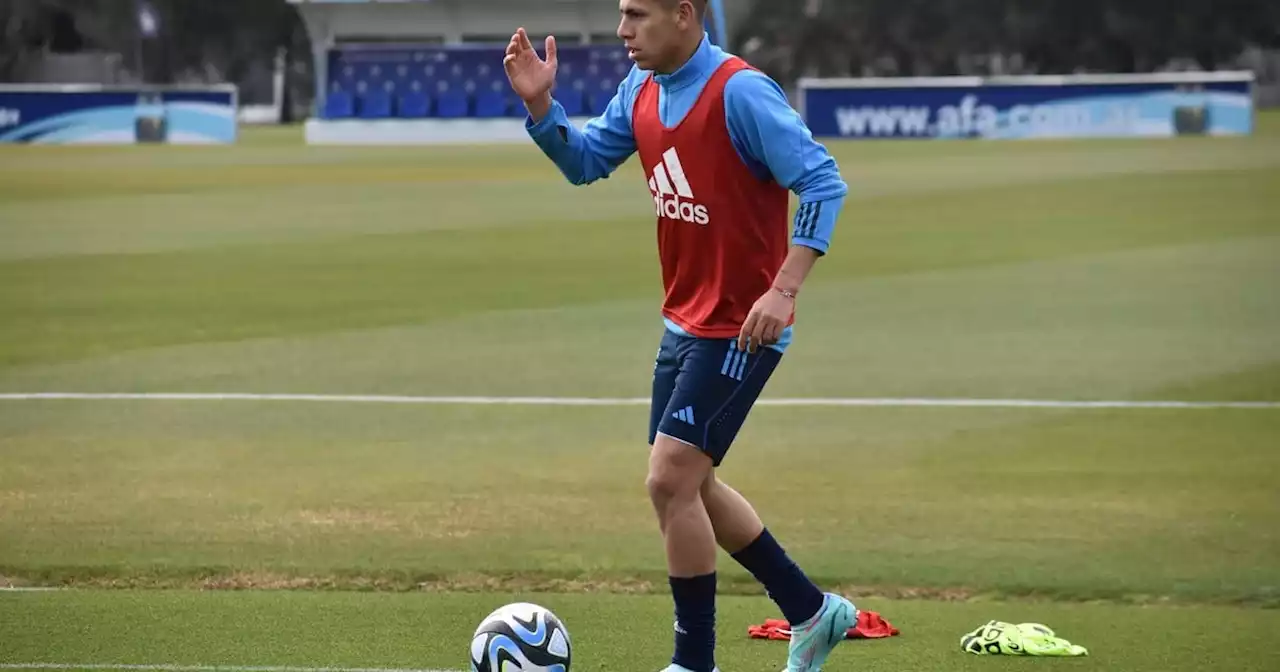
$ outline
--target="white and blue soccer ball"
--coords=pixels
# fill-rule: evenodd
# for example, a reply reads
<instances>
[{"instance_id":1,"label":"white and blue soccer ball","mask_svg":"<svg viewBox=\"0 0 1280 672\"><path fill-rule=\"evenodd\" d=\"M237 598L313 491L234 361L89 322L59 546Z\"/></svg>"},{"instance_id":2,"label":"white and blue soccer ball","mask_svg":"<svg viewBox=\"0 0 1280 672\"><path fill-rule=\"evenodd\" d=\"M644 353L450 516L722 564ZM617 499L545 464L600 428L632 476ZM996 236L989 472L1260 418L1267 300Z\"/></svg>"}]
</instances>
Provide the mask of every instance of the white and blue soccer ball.
<instances>
[{"instance_id":1,"label":"white and blue soccer ball","mask_svg":"<svg viewBox=\"0 0 1280 672\"><path fill-rule=\"evenodd\" d=\"M548 609L532 603L520 602L506 605L492 612L482 620L473 635L470 654L472 672L570 672L571 644L568 631L558 617Z\"/></svg>"}]
</instances>

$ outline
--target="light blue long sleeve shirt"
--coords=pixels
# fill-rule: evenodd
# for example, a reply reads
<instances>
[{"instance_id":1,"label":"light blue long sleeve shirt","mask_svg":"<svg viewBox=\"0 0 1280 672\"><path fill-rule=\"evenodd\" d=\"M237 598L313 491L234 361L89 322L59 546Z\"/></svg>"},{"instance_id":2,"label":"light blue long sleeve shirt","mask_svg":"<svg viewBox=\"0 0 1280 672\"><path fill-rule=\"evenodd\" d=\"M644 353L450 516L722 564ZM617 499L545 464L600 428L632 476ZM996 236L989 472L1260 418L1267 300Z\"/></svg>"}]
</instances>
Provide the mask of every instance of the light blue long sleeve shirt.
<instances>
[{"instance_id":1,"label":"light blue long sleeve shirt","mask_svg":"<svg viewBox=\"0 0 1280 672\"><path fill-rule=\"evenodd\" d=\"M727 127L736 152L753 173L763 179L771 179L798 195L800 203L793 223L792 244L807 246L824 255L828 252L834 227L848 191L834 158L814 138L777 83L762 73L749 70L736 73L726 84L724 94ZM531 137L571 183L583 186L608 177L637 150L632 123L635 101L650 72L633 66L602 115L591 119L580 130L571 123L562 105L554 99L549 113L537 123L527 117L526 128ZM675 126L692 108L715 71L730 55L704 37L701 45L689 61L673 73L654 76L659 88L659 111L663 125ZM788 329L776 349L784 350L792 332ZM667 327L680 332L679 327L667 321Z\"/></svg>"}]
</instances>

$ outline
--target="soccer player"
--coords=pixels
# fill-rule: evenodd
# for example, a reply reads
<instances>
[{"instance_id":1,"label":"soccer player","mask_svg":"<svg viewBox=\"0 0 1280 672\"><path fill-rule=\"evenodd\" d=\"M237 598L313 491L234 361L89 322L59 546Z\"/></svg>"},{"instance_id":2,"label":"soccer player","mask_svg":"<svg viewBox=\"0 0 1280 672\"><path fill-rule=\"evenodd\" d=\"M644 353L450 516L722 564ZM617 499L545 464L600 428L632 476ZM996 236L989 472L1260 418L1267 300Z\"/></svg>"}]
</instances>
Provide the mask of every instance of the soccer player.
<instances>
[{"instance_id":1,"label":"soccer player","mask_svg":"<svg viewBox=\"0 0 1280 672\"><path fill-rule=\"evenodd\" d=\"M791 340L796 297L817 259L826 253L847 189L832 157L814 139L776 82L710 43L702 24L707 0L621 0L618 32L635 64L602 114L576 129L552 94L558 62L554 36L545 40L545 60L538 55L523 27L515 31L503 62L512 87L527 107L526 127L532 139L574 185L586 185L607 177L635 152L639 154L656 213L659 256L665 295L662 310L665 326L654 368L647 485L664 541L676 620L671 672L714 672L717 544L756 577L793 627L786 672L817 672L856 619L856 608L846 598L818 589L767 530L748 501L714 474ZM797 192L800 203L789 237L789 192Z\"/></svg>"}]
</instances>

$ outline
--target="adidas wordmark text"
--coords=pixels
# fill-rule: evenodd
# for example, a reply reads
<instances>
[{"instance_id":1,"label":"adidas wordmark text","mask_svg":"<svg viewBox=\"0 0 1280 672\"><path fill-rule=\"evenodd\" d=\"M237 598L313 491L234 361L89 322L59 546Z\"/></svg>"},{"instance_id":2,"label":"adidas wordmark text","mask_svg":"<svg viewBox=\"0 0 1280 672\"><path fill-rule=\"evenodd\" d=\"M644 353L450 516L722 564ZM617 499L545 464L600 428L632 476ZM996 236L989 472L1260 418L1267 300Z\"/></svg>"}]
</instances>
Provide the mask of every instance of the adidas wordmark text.
<instances>
[{"instance_id":1,"label":"adidas wordmark text","mask_svg":"<svg viewBox=\"0 0 1280 672\"><path fill-rule=\"evenodd\" d=\"M693 202L694 194L688 182L676 149L672 147L663 153L663 161L654 168L648 183L654 198L656 214L660 217L704 225L709 223L709 213L706 206Z\"/></svg>"}]
</instances>

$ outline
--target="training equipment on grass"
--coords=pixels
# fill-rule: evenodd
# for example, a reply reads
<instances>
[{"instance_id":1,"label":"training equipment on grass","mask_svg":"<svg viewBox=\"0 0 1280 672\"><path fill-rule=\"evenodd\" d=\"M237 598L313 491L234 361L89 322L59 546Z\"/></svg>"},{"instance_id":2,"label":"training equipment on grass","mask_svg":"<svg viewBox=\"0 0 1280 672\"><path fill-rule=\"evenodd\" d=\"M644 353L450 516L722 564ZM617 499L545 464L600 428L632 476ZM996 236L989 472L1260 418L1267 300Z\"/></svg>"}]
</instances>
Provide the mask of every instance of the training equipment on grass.
<instances>
[{"instance_id":1,"label":"training equipment on grass","mask_svg":"<svg viewBox=\"0 0 1280 672\"><path fill-rule=\"evenodd\" d=\"M846 639L879 639L900 635L900 630L887 621L877 612L859 610L856 624L846 630ZM771 618L766 620L761 624L749 625L747 630L749 639L759 639L789 641L791 636L791 628L789 622L784 619Z\"/></svg>"},{"instance_id":2,"label":"training equipment on grass","mask_svg":"<svg viewBox=\"0 0 1280 672\"><path fill-rule=\"evenodd\" d=\"M960 638L962 650L978 655L1058 656L1088 656L1087 649L1056 636L1053 630L1043 624L1029 623L1014 624L993 620Z\"/></svg>"},{"instance_id":3,"label":"training equipment on grass","mask_svg":"<svg viewBox=\"0 0 1280 672\"><path fill-rule=\"evenodd\" d=\"M477 672L570 672L571 645L568 631L558 617L548 609L535 604L521 602L504 605L484 618L474 632L471 647L471 671Z\"/></svg>"}]
</instances>

